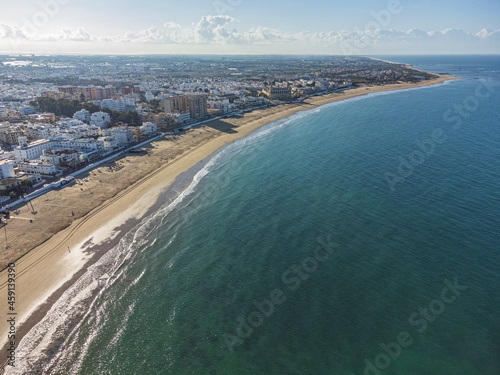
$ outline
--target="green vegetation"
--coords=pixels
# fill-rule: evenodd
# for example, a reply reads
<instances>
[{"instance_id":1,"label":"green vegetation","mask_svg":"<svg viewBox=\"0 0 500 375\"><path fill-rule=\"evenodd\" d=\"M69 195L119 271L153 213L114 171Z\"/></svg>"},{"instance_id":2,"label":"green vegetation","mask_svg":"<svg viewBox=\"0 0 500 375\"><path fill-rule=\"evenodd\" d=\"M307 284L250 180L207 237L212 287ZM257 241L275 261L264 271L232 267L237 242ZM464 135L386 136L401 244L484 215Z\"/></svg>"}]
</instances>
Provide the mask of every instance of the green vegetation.
<instances>
[{"instance_id":1,"label":"green vegetation","mask_svg":"<svg viewBox=\"0 0 500 375\"><path fill-rule=\"evenodd\" d=\"M33 181L32 181L28 179L25 179L21 181L21 185L26 187L31 188L33 185Z\"/></svg>"},{"instance_id":2,"label":"green vegetation","mask_svg":"<svg viewBox=\"0 0 500 375\"><path fill-rule=\"evenodd\" d=\"M38 97L35 101L31 101L30 105L34 106L37 112L46 112L53 113L57 116L63 116L72 117L74 113L85 107L78 100L58 99L58 100L46 97ZM90 104L95 107L91 109L96 109L92 113L100 110L100 107L95 105L91 103L83 103L86 104Z\"/></svg>"},{"instance_id":3,"label":"green vegetation","mask_svg":"<svg viewBox=\"0 0 500 375\"><path fill-rule=\"evenodd\" d=\"M103 108L102 111L107 113L110 114L111 121L112 125L114 125L120 122L126 123L131 126L139 126L140 124L140 118L137 112L135 111L129 111L119 112L115 110L111 110L108 108Z\"/></svg>"}]
</instances>

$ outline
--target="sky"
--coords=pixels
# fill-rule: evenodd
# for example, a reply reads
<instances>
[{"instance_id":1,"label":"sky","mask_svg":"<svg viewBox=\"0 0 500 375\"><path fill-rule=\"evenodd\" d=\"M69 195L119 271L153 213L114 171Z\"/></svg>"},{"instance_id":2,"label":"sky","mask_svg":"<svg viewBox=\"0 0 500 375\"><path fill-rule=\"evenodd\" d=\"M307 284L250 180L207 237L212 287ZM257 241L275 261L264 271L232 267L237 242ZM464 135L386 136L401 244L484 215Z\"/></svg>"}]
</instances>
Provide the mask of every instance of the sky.
<instances>
[{"instance_id":1,"label":"sky","mask_svg":"<svg viewBox=\"0 0 500 375\"><path fill-rule=\"evenodd\" d=\"M500 54L500 0L346 0L342 1L332 0L143 0L139 1L121 0L0 0L0 54L36 53L65 54L317 54L326 55L451 54Z\"/></svg>"}]
</instances>

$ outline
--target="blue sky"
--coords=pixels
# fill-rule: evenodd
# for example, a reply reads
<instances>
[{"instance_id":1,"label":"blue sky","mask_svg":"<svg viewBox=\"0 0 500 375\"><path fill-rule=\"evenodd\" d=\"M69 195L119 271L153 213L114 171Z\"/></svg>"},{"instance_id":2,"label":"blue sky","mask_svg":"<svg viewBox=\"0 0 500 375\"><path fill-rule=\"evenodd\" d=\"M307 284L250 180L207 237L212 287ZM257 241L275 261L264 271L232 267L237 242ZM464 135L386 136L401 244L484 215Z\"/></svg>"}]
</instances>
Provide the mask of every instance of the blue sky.
<instances>
[{"instance_id":1,"label":"blue sky","mask_svg":"<svg viewBox=\"0 0 500 375\"><path fill-rule=\"evenodd\" d=\"M500 0L481 0L475 1L453 0L371 0L344 1L328 0L307 1L281 0L189 0L185 1L151 0L132 1L122 0L18 0L0 3L0 53L42 52L49 53L302 53L327 54L482 53L500 53Z\"/></svg>"}]
</instances>

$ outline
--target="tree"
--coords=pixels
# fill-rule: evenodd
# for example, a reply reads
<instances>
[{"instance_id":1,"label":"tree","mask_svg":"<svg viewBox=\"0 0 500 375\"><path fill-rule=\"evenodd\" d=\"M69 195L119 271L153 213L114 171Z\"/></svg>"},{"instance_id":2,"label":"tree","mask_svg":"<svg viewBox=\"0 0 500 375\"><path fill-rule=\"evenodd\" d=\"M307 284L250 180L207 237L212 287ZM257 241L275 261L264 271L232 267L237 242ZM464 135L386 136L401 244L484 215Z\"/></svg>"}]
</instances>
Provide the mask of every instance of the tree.
<instances>
[{"instance_id":1,"label":"tree","mask_svg":"<svg viewBox=\"0 0 500 375\"><path fill-rule=\"evenodd\" d=\"M110 117L113 124L117 123L119 120L119 119L121 112L115 111L117 110L112 110L110 114Z\"/></svg>"},{"instance_id":2,"label":"tree","mask_svg":"<svg viewBox=\"0 0 500 375\"><path fill-rule=\"evenodd\" d=\"M112 125L116 124L118 121L122 121L123 120L120 120L121 113L122 114L127 112L119 112L115 110L112 110L106 107L104 108L102 108L101 111L109 114L110 116L111 121Z\"/></svg>"},{"instance_id":3,"label":"tree","mask_svg":"<svg viewBox=\"0 0 500 375\"><path fill-rule=\"evenodd\" d=\"M140 124L140 119L138 113L135 111L129 111L127 112L121 112L119 116L118 121L126 123L132 126L135 126Z\"/></svg>"},{"instance_id":4,"label":"tree","mask_svg":"<svg viewBox=\"0 0 500 375\"><path fill-rule=\"evenodd\" d=\"M161 102L161 100L157 99L153 99L148 103L154 108L159 107L159 106Z\"/></svg>"},{"instance_id":5,"label":"tree","mask_svg":"<svg viewBox=\"0 0 500 375\"><path fill-rule=\"evenodd\" d=\"M90 102L87 102L82 104L82 108L87 110L88 111L92 114L93 113L98 112L101 110L100 106L99 106L95 104Z\"/></svg>"},{"instance_id":6,"label":"tree","mask_svg":"<svg viewBox=\"0 0 500 375\"><path fill-rule=\"evenodd\" d=\"M12 190L9 194L9 196L12 200L16 195L17 194L13 191Z\"/></svg>"},{"instance_id":7,"label":"tree","mask_svg":"<svg viewBox=\"0 0 500 375\"><path fill-rule=\"evenodd\" d=\"M21 185L31 188L33 185L33 181L32 181L28 179L25 179L21 181Z\"/></svg>"},{"instance_id":8,"label":"tree","mask_svg":"<svg viewBox=\"0 0 500 375\"><path fill-rule=\"evenodd\" d=\"M41 97L30 103L35 107L37 111L42 112L46 112L53 113L57 116L66 116L71 117L76 112L82 108L78 100L59 99L57 100L51 98L45 97Z\"/></svg>"}]
</instances>

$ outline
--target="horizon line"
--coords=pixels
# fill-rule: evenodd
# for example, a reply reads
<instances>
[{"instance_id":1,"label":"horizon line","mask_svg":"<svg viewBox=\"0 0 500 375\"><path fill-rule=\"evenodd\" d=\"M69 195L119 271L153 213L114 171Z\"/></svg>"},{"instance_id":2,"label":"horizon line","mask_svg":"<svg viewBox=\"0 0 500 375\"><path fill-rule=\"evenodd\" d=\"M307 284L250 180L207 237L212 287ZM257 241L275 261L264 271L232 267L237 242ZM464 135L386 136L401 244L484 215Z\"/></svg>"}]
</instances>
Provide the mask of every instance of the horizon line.
<instances>
[{"instance_id":1,"label":"horizon line","mask_svg":"<svg viewBox=\"0 0 500 375\"><path fill-rule=\"evenodd\" d=\"M398 54L355 54L348 55L336 54L290 54L286 53L278 54L252 54L230 53L130 53L116 54L94 53L35 53L31 52L17 53L8 53L0 51L0 56L107 56L112 57L125 56L304 56L327 57L359 57L382 56L500 56L500 53L467 53L445 54L428 54L424 53L420 54L404 54L406 53Z\"/></svg>"}]
</instances>

